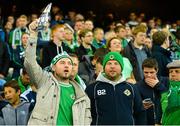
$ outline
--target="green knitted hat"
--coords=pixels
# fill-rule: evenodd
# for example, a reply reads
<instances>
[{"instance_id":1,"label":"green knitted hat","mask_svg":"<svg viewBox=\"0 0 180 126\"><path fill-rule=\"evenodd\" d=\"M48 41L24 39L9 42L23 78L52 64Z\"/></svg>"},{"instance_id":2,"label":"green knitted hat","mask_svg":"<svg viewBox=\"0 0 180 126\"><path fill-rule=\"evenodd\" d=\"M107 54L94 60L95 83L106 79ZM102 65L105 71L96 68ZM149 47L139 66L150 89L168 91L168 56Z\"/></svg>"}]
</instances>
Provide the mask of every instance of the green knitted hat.
<instances>
[{"instance_id":1,"label":"green knitted hat","mask_svg":"<svg viewBox=\"0 0 180 126\"><path fill-rule=\"evenodd\" d=\"M51 67L57 63L60 59L65 58L69 58L70 59L72 64L73 64L73 62L71 58L67 53L68 52L63 52L63 53L56 55L52 60L50 65Z\"/></svg>"},{"instance_id":2,"label":"green knitted hat","mask_svg":"<svg viewBox=\"0 0 180 126\"><path fill-rule=\"evenodd\" d=\"M123 62L123 58L120 53L116 52L109 52L109 53L105 55L103 62L103 70L105 67L106 63L110 60L116 60L120 65L123 71L124 64Z\"/></svg>"}]
</instances>

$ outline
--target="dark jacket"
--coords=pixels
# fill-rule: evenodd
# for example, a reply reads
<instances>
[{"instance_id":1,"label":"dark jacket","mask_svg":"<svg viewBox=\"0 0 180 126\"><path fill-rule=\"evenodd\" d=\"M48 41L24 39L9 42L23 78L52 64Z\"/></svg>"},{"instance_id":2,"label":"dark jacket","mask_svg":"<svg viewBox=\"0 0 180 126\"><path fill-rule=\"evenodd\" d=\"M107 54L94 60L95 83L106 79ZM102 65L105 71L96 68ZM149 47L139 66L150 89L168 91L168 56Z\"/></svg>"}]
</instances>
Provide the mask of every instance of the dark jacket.
<instances>
[{"instance_id":1,"label":"dark jacket","mask_svg":"<svg viewBox=\"0 0 180 126\"><path fill-rule=\"evenodd\" d=\"M91 101L91 109L92 121L92 125L130 125L141 124L145 124L145 120L144 116L145 112L142 105L142 101L139 93L136 86L125 82L122 77L116 84L111 84L110 80L106 79L102 74L100 75L99 75L95 83L88 85L89 86L85 90ZM116 82L111 82L114 83Z\"/></svg>"},{"instance_id":2,"label":"dark jacket","mask_svg":"<svg viewBox=\"0 0 180 126\"><path fill-rule=\"evenodd\" d=\"M82 58L83 56L84 55L88 55L88 53L87 49L85 49L82 45L82 43L79 47L79 48L76 49L76 53L78 56L80 62L84 61L83 60ZM91 48L94 55L95 50L96 51L95 47L91 46Z\"/></svg>"},{"instance_id":3,"label":"dark jacket","mask_svg":"<svg viewBox=\"0 0 180 126\"><path fill-rule=\"evenodd\" d=\"M17 45L15 50L14 48L12 51L11 60L12 58L12 63L11 65L14 69L12 77L14 78L18 78L19 75L20 77L20 69L24 68L23 67L24 60L25 56L25 48L21 45ZM40 52L38 49L36 53L37 54L37 58L36 58L39 64L40 64Z\"/></svg>"},{"instance_id":4,"label":"dark jacket","mask_svg":"<svg viewBox=\"0 0 180 126\"><path fill-rule=\"evenodd\" d=\"M166 68L167 64L171 62L171 57L170 59L171 53L171 52L165 49L160 46L156 45L153 45L152 50L152 57L156 59L158 63L158 67L159 69L158 74L159 76L163 76L168 77L168 69Z\"/></svg>"},{"instance_id":5,"label":"dark jacket","mask_svg":"<svg viewBox=\"0 0 180 126\"><path fill-rule=\"evenodd\" d=\"M36 92L31 89L33 88L30 88L28 89L21 94L20 97L21 101L25 101L29 103L31 103L31 109L33 110L34 107L36 103L36 97L37 93Z\"/></svg>"},{"instance_id":6,"label":"dark jacket","mask_svg":"<svg viewBox=\"0 0 180 126\"><path fill-rule=\"evenodd\" d=\"M133 69L133 73L135 77L136 81L138 81L142 79L140 75L141 75L140 72L139 68L138 61L137 57L133 48L133 42L131 42L133 41L129 42L127 46L124 48L124 52L123 53L124 57L128 58L130 62L132 65ZM143 51L144 49L147 55L147 57L150 57L151 56L151 52L145 47L144 46Z\"/></svg>"},{"instance_id":7,"label":"dark jacket","mask_svg":"<svg viewBox=\"0 0 180 126\"><path fill-rule=\"evenodd\" d=\"M2 42L0 42L0 74L3 74L5 77L7 75L10 63L10 56L8 48L8 45L6 43Z\"/></svg>"},{"instance_id":8,"label":"dark jacket","mask_svg":"<svg viewBox=\"0 0 180 126\"><path fill-rule=\"evenodd\" d=\"M58 53L62 53L61 47L58 47L57 49L57 45L53 42L52 41L48 43L43 49L42 64L42 66L43 68L49 66L52 60ZM65 51L68 53L72 53L68 47L62 42L62 46L64 52Z\"/></svg>"},{"instance_id":9,"label":"dark jacket","mask_svg":"<svg viewBox=\"0 0 180 126\"><path fill-rule=\"evenodd\" d=\"M95 81L95 69L91 62L91 57L87 55L85 56L83 56L83 62L82 62L79 64L78 75L82 78L86 85L88 85L93 82Z\"/></svg>"},{"instance_id":10,"label":"dark jacket","mask_svg":"<svg viewBox=\"0 0 180 126\"><path fill-rule=\"evenodd\" d=\"M149 125L160 124L162 115L162 110L161 103L160 99L161 101L161 93L166 91L168 90L169 82L168 78L162 77L158 77L159 81L159 83L153 88L146 84L145 80L144 79L138 82L137 81L137 86L140 92L142 99L151 98L151 99L154 104L155 105L146 110L146 115L147 125Z\"/></svg>"},{"instance_id":11,"label":"dark jacket","mask_svg":"<svg viewBox=\"0 0 180 126\"><path fill-rule=\"evenodd\" d=\"M23 68L24 59L25 55L25 48L24 50L23 46L20 45L15 48L17 49L13 49L12 54L13 65L12 63L13 68L16 68L14 69L19 68L17 69Z\"/></svg>"}]
</instances>

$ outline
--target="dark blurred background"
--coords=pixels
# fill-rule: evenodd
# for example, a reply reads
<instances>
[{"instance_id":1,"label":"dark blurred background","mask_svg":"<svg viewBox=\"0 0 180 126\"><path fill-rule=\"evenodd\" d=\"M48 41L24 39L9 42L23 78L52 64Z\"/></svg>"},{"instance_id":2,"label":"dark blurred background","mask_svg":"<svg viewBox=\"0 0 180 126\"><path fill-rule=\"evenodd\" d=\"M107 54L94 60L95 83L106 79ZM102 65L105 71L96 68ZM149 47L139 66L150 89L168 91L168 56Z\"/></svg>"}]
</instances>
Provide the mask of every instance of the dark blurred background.
<instances>
[{"instance_id":1,"label":"dark blurred background","mask_svg":"<svg viewBox=\"0 0 180 126\"><path fill-rule=\"evenodd\" d=\"M94 11L98 16L102 15L105 13L109 12L113 12L116 17L121 18L128 18L129 13L132 12L140 13L144 12L146 14L146 18L155 16L160 18L163 20L174 21L180 19L179 7L178 0L0 0L1 16L6 16L10 14L12 10L12 6L15 5L17 6L17 14L23 14L21 13L27 14L31 13L33 11L37 11L41 9L51 2L61 7L62 11L65 13L70 9L74 9L78 12L82 13L82 14L90 10Z\"/></svg>"}]
</instances>

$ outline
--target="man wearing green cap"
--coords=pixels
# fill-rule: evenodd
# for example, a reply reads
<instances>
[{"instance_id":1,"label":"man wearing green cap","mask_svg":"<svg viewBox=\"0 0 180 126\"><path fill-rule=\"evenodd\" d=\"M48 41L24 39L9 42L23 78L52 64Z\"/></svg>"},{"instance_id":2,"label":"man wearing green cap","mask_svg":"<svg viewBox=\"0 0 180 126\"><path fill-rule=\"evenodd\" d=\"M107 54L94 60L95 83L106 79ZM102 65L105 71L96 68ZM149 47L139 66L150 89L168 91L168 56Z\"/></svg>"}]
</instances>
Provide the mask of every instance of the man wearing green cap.
<instances>
[{"instance_id":1,"label":"man wearing green cap","mask_svg":"<svg viewBox=\"0 0 180 126\"><path fill-rule=\"evenodd\" d=\"M37 101L28 123L30 125L90 125L91 121L90 108L90 103L89 99L85 93L81 88L77 82L70 80L70 76L73 68L73 64L72 60L68 54L64 52L54 57L51 62L50 67L52 72L44 70L39 66L36 60L37 33L36 29L39 22L35 21L29 25L30 32L30 36L28 45L26 49L24 65L29 75L32 82L36 84L37 88Z\"/></svg>"},{"instance_id":2,"label":"man wearing green cap","mask_svg":"<svg viewBox=\"0 0 180 126\"><path fill-rule=\"evenodd\" d=\"M96 82L88 86L85 90L89 97L91 101L91 109L92 121L92 125L130 125L141 124L145 124L144 108L143 107L141 98L139 93L135 85L128 83L124 80L122 76L122 72L124 65L122 57L118 52L110 52L104 57L103 64L103 69L104 71L97 77Z\"/></svg>"}]
</instances>

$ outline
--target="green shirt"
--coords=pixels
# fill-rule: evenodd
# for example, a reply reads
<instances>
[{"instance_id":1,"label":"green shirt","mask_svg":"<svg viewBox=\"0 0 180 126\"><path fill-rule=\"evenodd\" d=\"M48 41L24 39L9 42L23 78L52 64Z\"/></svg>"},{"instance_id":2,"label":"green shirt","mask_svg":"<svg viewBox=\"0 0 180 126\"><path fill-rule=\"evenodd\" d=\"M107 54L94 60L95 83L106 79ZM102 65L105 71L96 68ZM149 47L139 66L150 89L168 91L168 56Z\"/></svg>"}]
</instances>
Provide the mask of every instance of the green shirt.
<instances>
[{"instance_id":1,"label":"green shirt","mask_svg":"<svg viewBox=\"0 0 180 126\"><path fill-rule=\"evenodd\" d=\"M103 47L105 45L101 42L98 42L94 37L92 44L92 46L96 48L97 49Z\"/></svg>"},{"instance_id":2,"label":"green shirt","mask_svg":"<svg viewBox=\"0 0 180 126\"><path fill-rule=\"evenodd\" d=\"M121 41L122 45L123 49L124 48L128 45L128 41L126 39L122 39L122 43Z\"/></svg>"},{"instance_id":3,"label":"green shirt","mask_svg":"<svg viewBox=\"0 0 180 126\"><path fill-rule=\"evenodd\" d=\"M76 50L79 46L77 42L73 41L72 42L70 45L65 39L64 43L66 47L67 46L70 50L70 51L75 53Z\"/></svg>"},{"instance_id":4,"label":"green shirt","mask_svg":"<svg viewBox=\"0 0 180 126\"><path fill-rule=\"evenodd\" d=\"M60 92L60 99L59 108L58 112L57 125L73 125L72 110L72 106L75 100L75 94L74 87L72 85L68 84L62 84L61 82L60 87L61 91Z\"/></svg>"},{"instance_id":5,"label":"green shirt","mask_svg":"<svg viewBox=\"0 0 180 126\"><path fill-rule=\"evenodd\" d=\"M92 48L88 48L87 50L86 48L87 55L92 56L93 56L93 52Z\"/></svg>"},{"instance_id":6,"label":"green shirt","mask_svg":"<svg viewBox=\"0 0 180 126\"><path fill-rule=\"evenodd\" d=\"M132 66L129 60L129 58L128 60L125 56L124 58L123 56L124 68L122 72L123 77L126 79L131 78L131 74L133 70Z\"/></svg>"}]
</instances>

